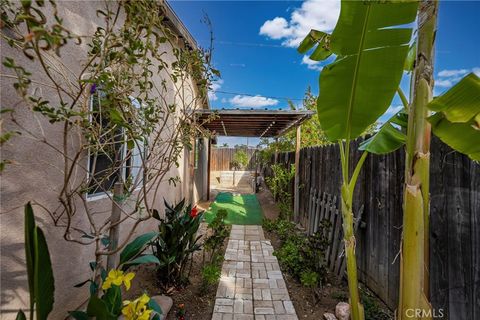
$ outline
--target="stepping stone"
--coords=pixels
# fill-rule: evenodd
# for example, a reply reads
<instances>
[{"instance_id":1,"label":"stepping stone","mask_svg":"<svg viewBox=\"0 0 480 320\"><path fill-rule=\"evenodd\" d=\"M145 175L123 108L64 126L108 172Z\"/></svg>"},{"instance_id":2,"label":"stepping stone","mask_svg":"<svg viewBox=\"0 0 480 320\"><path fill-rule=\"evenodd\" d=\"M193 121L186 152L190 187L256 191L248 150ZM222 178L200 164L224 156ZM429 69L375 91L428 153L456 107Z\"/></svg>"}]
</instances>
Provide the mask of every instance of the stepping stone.
<instances>
[{"instance_id":1,"label":"stepping stone","mask_svg":"<svg viewBox=\"0 0 480 320\"><path fill-rule=\"evenodd\" d=\"M212 320L298 320L293 304L290 299L283 275L280 269L277 258L273 254L273 247L270 242L264 238L263 229L259 226L252 225L248 226L232 225L232 228L222 268L222 276L218 287Z\"/></svg>"}]
</instances>

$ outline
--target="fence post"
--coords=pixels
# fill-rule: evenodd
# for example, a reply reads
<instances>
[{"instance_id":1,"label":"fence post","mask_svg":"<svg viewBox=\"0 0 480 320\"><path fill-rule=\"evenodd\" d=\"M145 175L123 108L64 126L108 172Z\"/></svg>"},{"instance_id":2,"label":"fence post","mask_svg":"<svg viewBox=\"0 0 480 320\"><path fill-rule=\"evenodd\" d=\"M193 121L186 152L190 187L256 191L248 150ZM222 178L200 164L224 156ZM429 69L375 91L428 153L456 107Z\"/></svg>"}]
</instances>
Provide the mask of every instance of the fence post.
<instances>
[{"instance_id":1,"label":"fence post","mask_svg":"<svg viewBox=\"0 0 480 320\"><path fill-rule=\"evenodd\" d=\"M121 208L123 200L123 184L120 182L116 182L114 185L114 191L113 196L111 216L110 220L110 224L115 226L110 227L109 234L110 245L109 246L109 251L117 249L119 238L119 225L117 224L120 219L121 213ZM107 270L115 269L117 253L107 256Z\"/></svg>"},{"instance_id":2,"label":"fence post","mask_svg":"<svg viewBox=\"0 0 480 320\"><path fill-rule=\"evenodd\" d=\"M298 223L299 217L300 195L299 188L300 178L300 174L299 170L300 166L300 159L301 137L301 125L298 125L296 129L296 138L295 161L295 168L294 191L294 221Z\"/></svg>"}]
</instances>

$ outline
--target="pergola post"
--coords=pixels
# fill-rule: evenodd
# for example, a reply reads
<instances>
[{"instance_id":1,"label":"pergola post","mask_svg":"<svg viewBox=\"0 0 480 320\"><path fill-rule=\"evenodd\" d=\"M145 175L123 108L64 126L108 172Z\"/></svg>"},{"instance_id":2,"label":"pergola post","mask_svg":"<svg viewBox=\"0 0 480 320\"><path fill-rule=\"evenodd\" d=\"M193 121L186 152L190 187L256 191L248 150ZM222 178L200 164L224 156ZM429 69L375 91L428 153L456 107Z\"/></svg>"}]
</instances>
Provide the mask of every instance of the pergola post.
<instances>
[{"instance_id":1,"label":"pergola post","mask_svg":"<svg viewBox=\"0 0 480 320\"><path fill-rule=\"evenodd\" d=\"M207 177L207 195L206 200L209 201L210 199L211 181L210 182L211 176L211 163L212 149L212 145L211 138L209 138L208 141L208 153Z\"/></svg>"},{"instance_id":2,"label":"pergola post","mask_svg":"<svg viewBox=\"0 0 480 320\"><path fill-rule=\"evenodd\" d=\"M294 190L294 220L295 222L299 222L300 196L299 184L300 184L300 159L301 137L301 125L298 125L296 129L296 137L295 160L295 167Z\"/></svg>"},{"instance_id":3,"label":"pergola post","mask_svg":"<svg viewBox=\"0 0 480 320\"><path fill-rule=\"evenodd\" d=\"M279 138L275 137L275 147L274 160L274 164L277 164L278 160L278 139Z\"/></svg>"}]
</instances>

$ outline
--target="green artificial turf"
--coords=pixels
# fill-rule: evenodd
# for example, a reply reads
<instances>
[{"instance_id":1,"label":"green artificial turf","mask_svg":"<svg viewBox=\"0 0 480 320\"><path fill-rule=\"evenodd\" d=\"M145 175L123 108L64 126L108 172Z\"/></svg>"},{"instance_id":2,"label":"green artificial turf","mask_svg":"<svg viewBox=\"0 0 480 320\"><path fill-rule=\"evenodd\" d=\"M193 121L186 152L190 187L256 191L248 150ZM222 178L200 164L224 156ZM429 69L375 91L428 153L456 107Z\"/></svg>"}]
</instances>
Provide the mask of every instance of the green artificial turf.
<instances>
[{"instance_id":1,"label":"green artificial turf","mask_svg":"<svg viewBox=\"0 0 480 320\"><path fill-rule=\"evenodd\" d=\"M250 225L261 225L262 223L263 215L261 207L256 195L252 194L233 195L232 193L219 193L210 207L205 213L205 220L209 223L213 220L216 214L219 209L226 209L228 213L225 223L229 224Z\"/></svg>"}]
</instances>

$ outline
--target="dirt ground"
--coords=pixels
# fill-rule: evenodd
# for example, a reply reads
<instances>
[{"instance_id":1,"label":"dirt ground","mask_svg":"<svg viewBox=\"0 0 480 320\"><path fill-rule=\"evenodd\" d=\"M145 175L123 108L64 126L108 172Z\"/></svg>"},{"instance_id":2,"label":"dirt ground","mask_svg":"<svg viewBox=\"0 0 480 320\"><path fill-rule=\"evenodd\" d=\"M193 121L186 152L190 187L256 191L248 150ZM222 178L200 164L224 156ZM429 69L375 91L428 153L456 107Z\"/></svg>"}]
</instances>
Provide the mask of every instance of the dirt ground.
<instances>
[{"instance_id":1,"label":"dirt ground","mask_svg":"<svg viewBox=\"0 0 480 320\"><path fill-rule=\"evenodd\" d=\"M147 266L139 267L136 271L136 278L132 283L132 287L128 294L135 298L145 292L151 296L155 295L164 294L170 296L173 300L173 304L172 308L168 314L166 320L172 320L176 319L175 315L178 310L179 304L185 304L185 308L187 313L187 319L211 320L215 298L216 288L211 288L207 294L200 295L201 279L201 255L195 255L192 271L189 279L191 283L184 288L172 288L167 292L162 289L156 277L155 266Z\"/></svg>"},{"instance_id":2,"label":"dirt ground","mask_svg":"<svg viewBox=\"0 0 480 320\"><path fill-rule=\"evenodd\" d=\"M332 276L320 292L320 298L315 303L312 290L301 285L299 281L295 279L285 272L283 273L290 297L295 307L299 319L314 320L323 319L323 314L327 312L335 313L335 307L337 303L343 301L339 297L348 297L348 289L346 284L337 281ZM279 249L281 242L276 234L265 231L264 230L266 238L269 238L275 250Z\"/></svg>"}]
</instances>

